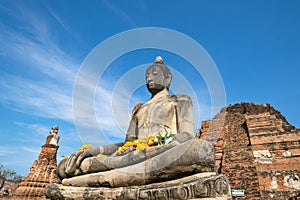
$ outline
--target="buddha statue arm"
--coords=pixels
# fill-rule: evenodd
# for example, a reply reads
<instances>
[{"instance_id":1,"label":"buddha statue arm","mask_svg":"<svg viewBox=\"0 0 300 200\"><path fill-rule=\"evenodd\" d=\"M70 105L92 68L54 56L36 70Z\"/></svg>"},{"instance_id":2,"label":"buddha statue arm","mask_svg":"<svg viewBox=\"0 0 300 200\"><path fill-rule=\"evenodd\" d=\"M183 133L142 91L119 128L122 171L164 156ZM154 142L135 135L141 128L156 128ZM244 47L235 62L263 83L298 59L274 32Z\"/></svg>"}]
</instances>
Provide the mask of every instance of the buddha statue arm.
<instances>
[{"instance_id":1,"label":"buddha statue arm","mask_svg":"<svg viewBox=\"0 0 300 200\"><path fill-rule=\"evenodd\" d=\"M126 137L126 141L132 141L136 139L137 139L137 134L138 136L137 131L138 133L137 127L138 129L137 118L135 114L136 114L135 112L132 116L132 120L131 118L130 122L127 132Z\"/></svg>"},{"instance_id":2,"label":"buddha statue arm","mask_svg":"<svg viewBox=\"0 0 300 200\"><path fill-rule=\"evenodd\" d=\"M193 115L193 108L192 101L190 97L186 95L176 95L177 103L176 109L177 123L177 133L174 138L174 141L181 143L194 138L194 134Z\"/></svg>"},{"instance_id":3,"label":"buddha statue arm","mask_svg":"<svg viewBox=\"0 0 300 200\"><path fill-rule=\"evenodd\" d=\"M118 148L124 144L124 142L120 142L122 143L118 143L105 146L95 147L77 152L71 155L65 163L64 168L65 166L65 173L70 176L77 175L79 172L80 174L80 166L83 160L89 157L95 156L99 154L110 155L114 153Z\"/></svg>"}]
</instances>

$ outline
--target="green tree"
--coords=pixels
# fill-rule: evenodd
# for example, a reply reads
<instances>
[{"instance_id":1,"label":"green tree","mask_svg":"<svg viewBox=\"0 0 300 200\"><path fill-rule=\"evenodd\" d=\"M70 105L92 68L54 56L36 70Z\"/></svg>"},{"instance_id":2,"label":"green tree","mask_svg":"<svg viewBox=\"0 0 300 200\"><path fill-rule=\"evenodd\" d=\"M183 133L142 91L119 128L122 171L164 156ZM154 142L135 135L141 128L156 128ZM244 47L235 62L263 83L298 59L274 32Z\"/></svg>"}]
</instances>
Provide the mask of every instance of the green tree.
<instances>
[{"instance_id":1,"label":"green tree","mask_svg":"<svg viewBox=\"0 0 300 200\"><path fill-rule=\"evenodd\" d=\"M16 182L20 182L22 180L22 176L18 174L14 170L8 169L5 168L3 164L0 163L0 189L2 188L6 180L10 180Z\"/></svg>"}]
</instances>

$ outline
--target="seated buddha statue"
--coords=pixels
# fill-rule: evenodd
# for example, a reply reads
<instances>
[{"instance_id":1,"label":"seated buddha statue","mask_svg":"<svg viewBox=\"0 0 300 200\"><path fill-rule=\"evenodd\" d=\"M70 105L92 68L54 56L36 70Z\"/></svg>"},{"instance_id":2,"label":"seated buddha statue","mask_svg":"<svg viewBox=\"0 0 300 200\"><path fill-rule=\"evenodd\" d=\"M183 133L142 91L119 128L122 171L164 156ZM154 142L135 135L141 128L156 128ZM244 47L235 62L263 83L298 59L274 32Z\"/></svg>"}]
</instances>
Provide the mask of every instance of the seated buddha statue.
<instances>
[{"instance_id":1,"label":"seated buddha statue","mask_svg":"<svg viewBox=\"0 0 300 200\"><path fill-rule=\"evenodd\" d=\"M215 163L215 155L213 146L209 142L195 138L194 133L194 125L192 99L186 95L169 95L169 89L172 78L172 74L170 70L164 63L159 55L155 61L146 71L146 82L147 88L151 94L151 98L148 102L141 104L134 109L126 135L126 138L124 142L91 148L76 152L66 159L62 160L58 167L58 175L62 180L62 185L80 186L120 187L123 186L142 185L155 182L170 180L197 173L213 171ZM162 138L166 139L163 143L159 141L158 145L149 146L148 148L132 149L129 148L125 151L120 153L120 148L129 143L151 137L155 139L157 134Z\"/></svg>"}]
</instances>

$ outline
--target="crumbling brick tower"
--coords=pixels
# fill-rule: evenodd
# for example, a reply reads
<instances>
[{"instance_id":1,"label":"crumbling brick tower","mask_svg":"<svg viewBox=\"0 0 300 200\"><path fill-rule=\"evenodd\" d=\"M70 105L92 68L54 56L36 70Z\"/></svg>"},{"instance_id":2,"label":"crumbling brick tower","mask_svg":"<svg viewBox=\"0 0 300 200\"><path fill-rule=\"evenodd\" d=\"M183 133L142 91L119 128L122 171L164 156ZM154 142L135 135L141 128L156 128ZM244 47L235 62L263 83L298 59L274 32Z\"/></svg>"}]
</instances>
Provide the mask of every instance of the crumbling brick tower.
<instances>
[{"instance_id":1,"label":"crumbling brick tower","mask_svg":"<svg viewBox=\"0 0 300 200\"><path fill-rule=\"evenodd\" d=\"M30 169L30 171L20 184L19 186L13 195L16 199L40 199L46 196L44 190L47 184L52 183L57 183L56 175L57 163L56 157L59 146L58 147L59 136L57 135L58 131L58 126L53 126L49 134L46 139L46 143L42 147L42 149L37 160L35 160Z\"/></svg>"},{"instance_id":2,"label":"crumbling brick tower","mask_svg":"<svg viewBox=\"0 0 300 200\"><path fill-rule=\"evenodd\" d=\"M244 191L244 195L239 197L233 195L233 199L294 199L300 196L300 130L288 123L284 116L278 111L268 104L240 103L226 107L213 119L202 122L202 126L196 137L207 140L214 144L216 152L216 172L222 173L228 177L231 188Z\"/></svg>"}]
</instances>

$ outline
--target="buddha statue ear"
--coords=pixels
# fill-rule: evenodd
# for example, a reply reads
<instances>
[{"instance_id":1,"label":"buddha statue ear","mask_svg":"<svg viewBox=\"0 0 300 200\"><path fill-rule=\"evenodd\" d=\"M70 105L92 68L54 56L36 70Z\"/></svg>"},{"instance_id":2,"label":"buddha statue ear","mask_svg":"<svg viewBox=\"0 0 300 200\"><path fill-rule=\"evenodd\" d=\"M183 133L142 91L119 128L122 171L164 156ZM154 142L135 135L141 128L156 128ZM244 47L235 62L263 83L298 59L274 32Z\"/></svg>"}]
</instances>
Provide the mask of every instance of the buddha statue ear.
<instances>
[{"instance_id":1,"label":"buddha statue ear","mask_svg":"<svg viewBox=\"0 0 300 200\"><path fill-rule=\"evenodd\" d=\"M166 83L167 87L167 90L169 90L171 81L172 79L172 74L170 73L168 73L166 78L168 79L166 81L167 85Z\"/></svg>"}]
</instances>

